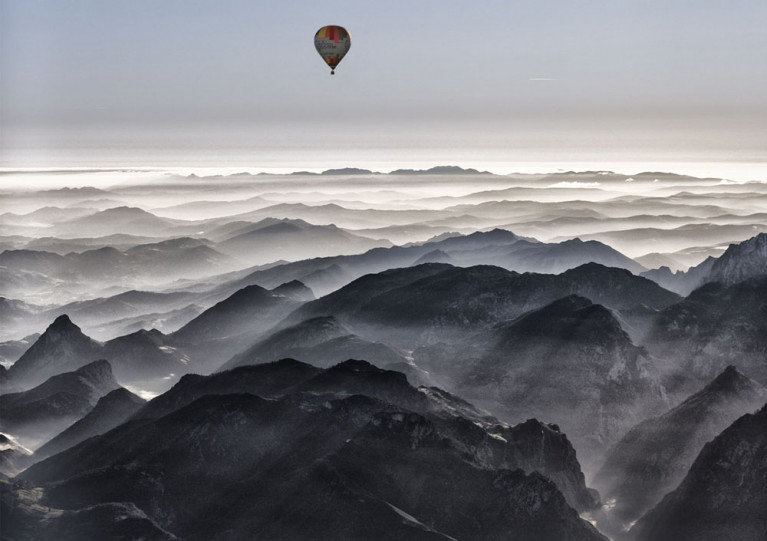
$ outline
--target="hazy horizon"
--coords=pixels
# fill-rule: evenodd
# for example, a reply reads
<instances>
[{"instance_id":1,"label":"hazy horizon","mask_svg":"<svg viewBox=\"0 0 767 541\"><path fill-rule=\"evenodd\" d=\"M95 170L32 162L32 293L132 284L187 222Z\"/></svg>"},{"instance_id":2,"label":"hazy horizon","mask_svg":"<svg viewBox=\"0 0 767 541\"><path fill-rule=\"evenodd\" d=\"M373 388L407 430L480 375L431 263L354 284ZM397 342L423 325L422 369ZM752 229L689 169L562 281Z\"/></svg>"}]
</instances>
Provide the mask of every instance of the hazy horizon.
<instances>
[{"instance_id":1,"label":"hazy horizon","mask_svg":"<svg viewBox=\"0 0 767 541\"><path fill-rule=\"evenodd\" d=\"M762 25L767 12L764 2L626 2L619 5L575 5L559 0L548 4L487 2L481 4L424 2L377 7L344 1L316 4L304 1L283 5L261 5L237 1L221 6L198 2L134 2L127 6L82 0L65 3L43 0L20 3L1 1L0 106L0 167L249 167L261 170L311 170L350 166L380 170L448 164L510 172L518 163L767 163L767 69L763 61L767 51ZM352 36L353 47L333 77L314 50L311 38L318 27L330 23L346 25Z\"/></svg>"}]
</instances>

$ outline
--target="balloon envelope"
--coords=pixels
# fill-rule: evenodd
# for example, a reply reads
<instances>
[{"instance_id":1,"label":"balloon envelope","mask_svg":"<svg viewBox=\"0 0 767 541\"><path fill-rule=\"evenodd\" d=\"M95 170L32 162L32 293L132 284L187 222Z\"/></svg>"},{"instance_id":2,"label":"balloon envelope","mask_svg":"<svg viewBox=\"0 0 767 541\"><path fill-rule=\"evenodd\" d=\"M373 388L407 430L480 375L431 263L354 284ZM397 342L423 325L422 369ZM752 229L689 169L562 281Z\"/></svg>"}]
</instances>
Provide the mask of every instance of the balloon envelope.
<instances>
[{"instance_id":1,"label":"balloon envelope","mask_svg":"<svg viewBox=\"0 0 767 541\"><path fill-rule=\"evenodd\" d=\"M335 68L351 47L351 39L350 35L346 29L340 26L334 25L329 25L319 29L315 35L314 41L316 50L331 69L331 75Z\"/></svg>"}]
</instances>

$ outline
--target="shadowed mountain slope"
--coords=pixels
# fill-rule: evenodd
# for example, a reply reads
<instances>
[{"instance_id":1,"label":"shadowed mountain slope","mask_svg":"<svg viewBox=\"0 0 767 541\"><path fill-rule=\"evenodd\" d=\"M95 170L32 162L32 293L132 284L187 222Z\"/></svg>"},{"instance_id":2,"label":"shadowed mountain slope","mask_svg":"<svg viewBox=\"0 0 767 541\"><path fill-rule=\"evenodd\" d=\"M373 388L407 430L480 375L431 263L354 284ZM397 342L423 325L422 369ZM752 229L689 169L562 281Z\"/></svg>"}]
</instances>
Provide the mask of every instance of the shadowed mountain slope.
<instances>
[{"instance_id":1,"label":"shadowed mountain slope","mask_svg":"<svg viewBox=\"0 0 767 541\"><path fill-rule=\"evenodd\" d=\"M651 359L644 350L633 344L611 311L580 296L570 295L512 321L500 324L474 338L472 348L457 351L454 355L443 355L439 365L417 359L424 369L434 373L444 373L451 370L456 391L503 417L515 420L533 417L556 421L573 440L583 457L591 464L601 452L650 411L657 410L664 402L663 388Z\"/></svg>"},{"instance_id":2,"label":"shadowed mountain slope","mask_svg":"<svg viewBox=\"0 0 767 541\"><path fill-rule=\"evenodd\" d=\"M147 402L126 389L119 387L100 398L94 407L89 413L35 451L34 460L37 461L67 449L89 438L106 432L118 426L132 416Z\"/></svg>"},{"instance_id":3,"label":"shadowed mountain slope","mask_svg":"<svg viewBox=\"0 0 767 541\"><path fill-rule=\"evenodd\" d=\"M737 539L741 541L762 541L767 530L767 516L764 511L767 507L767 464L764 458L767 454L767 406L757 412L741 417L705 446L694 462L689 472L677 489L669 494L632 529L639 541L717 541L725 539Z\"/></svg>"},{"instance_id":4,"label":"shadowed mountain slope","mask_svg":"<svg viewBox=\"0 0 767 541\"><path fill-rule=\"evenodd\" d=\"M411 387L402 374L378 369L362 361L349 361L325 370L289 360L264 365L248 366L206 377L186 376L170 391L147 404L132 421L33 466L20 477L43 487L48 505L73 509L114 501L132 502L159 526L185 539L246 539L262 535L278 539L313 539L362 538L376 525L393 523L394 531L384 528L376 538L441 539L503 539L533 532L537 539L604 539L573 510L594 507L594 495L586 489L571 446L557 429L532 420L517 426L506 425L441 390ZM209 498L198 498L195 486L205 486ZM257 391L272 398L262 398L247 391Z\"/></svg>"},{"instance_id":5,"label":"shadowed mountain slope","mask_svg":"<svg viewBox=\"0 0 767 541\"><path fill-rule=\"evenodd\" d=\"M55 434L90 411L100 398L119 386L113 376L110 364L103 359L88 364L72 372L68 372L51 377L43 383L27 391L0 395L0 430L5 431L25 440L25 444L33 446Z\"/></svg>"},{"instance_id":6,"label":"shadowed mountain slope","mask_svg":"<svg viewBox=\"0 0 767 541\"><path fill-rule=\"evenodd\" d=\"M657 357L668 360L669 370L680 368L699 381L706 381L731 364L763 384L767 384L767 365L764 361L767 356L767 276L750 279L728 286L717 283L709 283L697 289L685 299L662 310L655 320L646 341L648 349Z\"/></svg>"},{"instance_id":7,"label":"shadowed mountain slope","mask_svg":"<svg viewBox=\"0 0 767 541\"><path fill-rule=\"evenodd\" d=\"M615 500L609 518L623 529L660 501L665 494L679 485L704 445L742 415L755 411L767 399L767 390L730 366L703 389L661 416L645 420L627 433L610 451L603 466L594 479L605 500Z\"/></svg>"}]
</instances>

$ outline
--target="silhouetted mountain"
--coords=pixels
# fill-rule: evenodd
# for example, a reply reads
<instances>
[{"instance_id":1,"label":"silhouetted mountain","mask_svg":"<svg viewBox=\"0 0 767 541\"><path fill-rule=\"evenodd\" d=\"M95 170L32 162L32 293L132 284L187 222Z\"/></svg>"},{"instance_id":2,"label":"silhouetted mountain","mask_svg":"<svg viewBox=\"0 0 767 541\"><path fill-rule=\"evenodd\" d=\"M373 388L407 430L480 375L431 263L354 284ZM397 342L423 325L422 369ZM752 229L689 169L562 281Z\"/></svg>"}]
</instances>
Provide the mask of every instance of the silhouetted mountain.
<instances>
[{"instance_id":1,"label":"silhouetted mountain","mask_svg":"<svg viewBox=\"0 0 767 541\"><path fill-rule=\"evenodd\" d=\"M189 360L186 353L174 347L173 341L157 330L142 330L120 337L108 341L103 344L102 355L112 363L118 380L128 383L158 378L162 378L187 372Z\"/></svg>"},{"instance_id":2,"label":"silhouetted mountain","mask_svg":"<svg viewBox=\"0 0 767 541\"><path fill-rule=\"evenodd\" d=\"M363 174L361 175L373 174L372 170L357 168L347 167L345 168L324 170L321 174L324 175L354 175Z\"/></svg>"},{"instance_id":3,"label":"silhouetted mountain","mask_svg":"<svg viewBox=\"0 0 767 541\"><path fill-rule=\"evenodd\" d=\"M537 260L544 268L539 271L551 272L552 267L545 261L551 257L557 258L560 270L596 260L634 269L639 266L603 244L579 243L575 241L552 245L521 238L510 231L495 229L490 231L454 236L442 236L422 244L411 244L403 247L375 248L363 254L320 258L277 265L267 269L257 270L234 283L228 284L227 288L258 284L264 287L275 287L289 279L297 279L311 287L316 294L320 296L332 291L363 275L413 265L420 257L439 249L449 256L457 266L471 266L489 264L513 270L527 271L538 270L532 267ZM524 255L518 262L514 255L518 252Z\"/></svg>"},{"instance_id":4,"label":"silhouetted mountain","mask_svg":"<svg viewBox=\"0 0 767 541\"><path fill-rule=\"evenodd\" d=\"M739 244L733 244L729 246L723 255L714 262L706 278L707 282L721 282L728 286L747 279L767 275L767 233L762 233Z\"/></svg>"},{"instance_id":5,"label":"silhouetted mountain","mask_svg":"<svg viewBox=\"0 0 767 541\"><path fill-rule=\"evenodd\" d=\"M38 339L11 367L8 371L8 377L11 384L25 388L29 388L43 381L52 376L77 369L95 360L100 356L101 350L100 344L83 334L78 326L71 322L67 315L61 315L54 321Z\"/></svg>"},{"instance_id":6,"label":"silhouetted mountain","mask_svg":"<svg viewBox=\"0 0 767 541\"><path fill-rule=\"evenodd\" d=\"M397 404L420 412L436 412L442 415L460 415L484 426L488 422L498 429L498 421L458 398L436 388L411 387L401 373L377 368L363 361L348 361L325 370L291 359L284 359L277 362L245 366L206 376L186 375L170 390L151 401L136 415L136 419L158 418L187 405L206 395L247 392L272 399L298 392L320 395L324 393L337 393L344 395L364 394L388 403ZM556 481L573 505L579 508L590 508L595 501L593 495L583 489L579 469L575 464L574 452L564 436L556 429L533 420L511 428L516 432L525 434L536 444L531 447L529 442L513 452L515 459L527 465L522 467L530 471L537 469ZM534 454L545 449L557 452L553 458ZM507 438L511 443L515 438Z\"/></svg>"},{"instance_id":7,"label":"silhouetted mountain","mask_svg":"<svg viewBox=\"0 0 767 541\"><path fill-rule=\"evenodd\" d=\"M709 257L698 265L691 267L686 271L677 271L672 273L670 269L664 266L659 268L640 273L640 275L654 281L668 290L673 291L681 295L688 295L695 289L708 280L709 274L716 260L714 257Z\"/></svg>"},{"instance_id":8,"label":"silhouetted mountain","mask_svg":"<svg viewBox=\"0 0 767 541\"><path fill-rule=\"evenodd\" d=\"M324 371L292 360L265 365L249 366L207 377L186 376L171 391L147 404L134 420L28 468L20 477L44 488L48 506L82 507L117 501L133 503L160 526L185 539L243 539L264 536L271 539L410 538L506 539L516 535L535 535L537 539L604 539L566 503L583 510L594 506L594 495L586 489L571 446L557 429L532 420L511 428L441 390L410 387L402 374L380 370L364 362L350 361ZM240 393L250 385L271 399ZM201 485L210 497L198 498Z\"/></svg>"},{"instance_id":9,"label":"silhouetted mountain","mask_svg":"<svg viewBox=\"0 0 767 541\"><path fill-rule=\"evenodd\" d=\"M377 366L382 367L398 363L406 363L404 356L386 344L366 341L353 334L331 316L314 318L276 332L235 356L220 368L226 370L239 366L269 362L285 358L291 358L322 367L328 367L348 359L366 359Z\"/></svg>"},{"instance_id":10,"label":"silhouetted mountain","mask_svg":"<svg viewBox=\"0 0 767 541\"><path fill-rule=\"evenodd\" d=\"M570 295L510 322L499 324L490 331L474 338L472 348L455 360L449 355L419 364L431 373L450 374L457 379L455 386L458 392L505 418L515 420L531 417L555 420L565 431L588 462L593 462L603 450L650 411L661 407L664 396L653 363L644 350L635 346L609 310L580 296ZM479 358L472 360L473 351Z\"/></svg>"},{"instance_id":11,"label":"silhouetted mountain","mask_svg":"<svg viewBox=\"0 0 767 541\"><path fill-rule=\"evenodd\" d=\"M700 287L683 300L664 309L657 316L646 342L648 348L658 357L667 360L667 372L684 371L686 375L704 381L731 364L767 386L767 365L764 361L767 348L767 276L751 279L728 286L717 283L710 283Z\"/></svg>"},{"instance_id":12,"label":"silhouetted mountain","mask_svg":"<svg viewBox=\"0 0 767 541\"><path fill-rule=\"evenodd\" d=\"M296 299L307 294L300 288L284 286L283 292L295 292L299 295L286 295L278 291L269 291L255 284L242 289L205 311L180 329L171 335L172 340L188 351L197 362L212 369L217 368L227 359L251 344L268 329L301 303Z\"/></svg>"},{"instance_id":13,"label":"silhouetted mountain","mask_svg":"<svg viewBox=\"0 0 767 541\"><path fill-rule=\"evenodd\" d=\"M281 285L271 290L271 292L278 295L282 295L296 301L303 302L313 300L316 298L310 288L298 280L292 280Z\"/></svg>"},{"instance_id":14,"label":"silhouetted mountain","mask_svg":"<svg viewBox=\"0 0 767 541\"><path fill-rule=\"evenodd\" d=\"M0 420L0 429L15 436L31 445L43 441L89 412L100 398L119 386L113 376L110 364L103 359L86 365L72 372L68 372L51 377L41 384L27 391L0 395L0 409L2 413Z\"/></svg>"},{"instance_id":15,"label":"silhouetted mountain","mask_svg":"<svg viewBox=\"0 0 767 541\"><path fill-rule=\"evenodd\" d=\"M504 267L521 272L528 271L543 273L559 273L589 263L595 263L610 267L623 268L635 273L645 270L641 265L612 248L602 243L593 240L584 242L577 238L554 244L535 244L521 250L513 251Z\"/></svg>"},{"instance_id":16,"label":"silhouetted mountain","mask_svg":"<svg viewBox=\"0 0 767 541\"><path fill-rule=\"evenodd\" d=\"M767 398L767 390L730 366L702 390L659 417L648 419L629 431L609 452L604 465L593 480L606 500L615 500L607 518L622 531L662 499L663 495L679 485L704 445L742 415L755 411Z\"/></svg>"},{"instance_id":17,"label":"silhouetted mountain","mask_svg":"<svg viewBox=\"0 0 767 541\"><path fill-rule=\"evenodd\" d=\"M89 413L47 442L35 451L34 460L38 461L67 449L91 437L107 432L123 423L137 412L147 402L126 389L119 387L99 399L95 406Z\"/></svg>"},{"instance_id":18,"label":"silhouetted mountain","mask_svg":"<svg viewBox=\"0 0 767 541\"><path fill-rule=\"evenodd\" d=\"M485 171L481 172L472 168L463 168L456 166L444 165L446 166L436 166L425 170L405 169L397 169L390 172L389 175L425 175L464 174L476 174L491 175L492 173Z\"/></svg>"},{"instance_id":19,"label":"silhouetted mountain","mask_svg":"<svg viewBox=\"0 0 767 541\"><path fill-rule=\"evenodd\" d=\"M57 225L57 231L65 236L72 233L77 234L87 231L96 236L103 236L128 232L135 235L145 235L157 237L168 231L175 223L170 220L160 218L144 210L138 208L124 206L109 209L79 218L66 221Z\"/></svg>"},{"instance_id":20,"label":"silhouetted mountain","mask_svg":"<svg viewBox=\"0 0 767 541\"><path fill-rule=\"evenodd\" d=\"M744 415L705 446L694 462L689 472L677 489L669 494L632 529L639 541L717 541L725 539L736 539L740 541L762 541L767 530L767 517L764 512L767 507L767 464L764 459L767 454L767 406L752 415Z\"/></svg>"},{"instance_id":21,"label":"silhouetted mountain","mask_svg":"<svg viewBox=\"0 0 767 541\"><path fill-rule=\"evenodd\" d=\"M299 348L312 347L331 339L352 334L349 330L341 325L333 316L310 319L276 332L237 355L220 368L226 370L240 366L274 361L292 356L283 353Z\"/></svg>"},{"instance_id":22,"label":"silhouetted mountain","mask_svg":"<svg viewBox=\"0 0 767 541\"><path fill-rule=\"evenodd\" d=\"M392 246L389 241L372 239L355 235L333 225L314 225L299 219L287 220L265 220L252 225L236 235L216 245L218 249L251 265L267 263L279 260L299 260L332 255L361 253L375 247Z\"/></svg>"},{"instance_id":23,"label":"silhouetted mountain","mask_svg":"<svg viewBox=\"0 0 767 541\"><path fill-rule=\"evenodd\" d=\"M579 294L613 309L626 309L643 305L656 309L667 306L678 299L676 295L661 288L649 280L635 276L625 270L608 268L592 263L566 272L560 275L526 274L522 275L496 267L486 266L458 268L437 264L428 264L366 276L324 297L301 306L288 318L289 323L319 316L333 315L354 332L366 337L374 336L383 341L412 345L417 342L439 339L457 340L466 333L487 325L518 316L527 311L539 308L568 294Z\"/></svg>"},{"instance_id":24,"label":"silhouetted mountain","mask_svg":"<svg viewBox=\"0 0 767 541\"><path fill-rule=\"evenodd\" d=\"M8 371L8 385L13 387L28 388L52 375L77 369L95 359L102 358L109 360L118 380L127 384L143 383L147 380L164 378L172 374L178 375L189 371L187 355L175 347L174 342L157 330L148 331L142 330L101 343L93 340L81 332L80 328L72 322L66 314L57 318L36 341Z\"/></svg>"},{"instance_id":25,"label":"silhouetted mountain","mask_svg":"<svg viewBox=\"0 0 767 541\"><path fill-rule=\"evenodd\" d=\"M731 244L719 258L709 257L704 261L685 272L679 271L672 273L669 269L664 267L642 273L642 275L655 281L666 288L684 295L688 294L698 287L709 282L718 282L729 285L751 278L767 275L767 233L761 233L738 244Z\"/></svg>"},{"instance_id":26,"label":"silhouetted mountain","mask_svg":"<svg viewBox=\"0 0 767 541\"><path fill-rule=\"evenodd\" d=\"M412 265L414 266L426 263L440 263L455 264L455 262L448 254L441 250L436 249L418 258Z\"/></svg>"},{"instance_id":27,"label":"silhouetted mountain","mask_svg":"<svg viewBox=\"0 0 767 541\"><path fill-rule=\"evenodd\" d=\"M307 274L301 275L300 281L310 287L312 291L317 292L317 296L321 296L337 289L340 285L345 284L351 281L352 276L338 264L332 264L328 266L311 271Z\"/></svg>"},{"instance_id":28,"label":"silhouetted mountain","mask_svg":"<svg viewBox=\"0 0 767 541\"><path fill-rule=\"evenodd\" d=\"M205 376L194 374L185 375L169 390L150 401L136 416L137 419L148 418L159 418L189 404L205 395L219 395L235 393L249 393L266 398L274 398L285 395L292 389L323 371L319 368L291 359L283 359L277 362L244 366Z\"/></svg>"}]
</instances>

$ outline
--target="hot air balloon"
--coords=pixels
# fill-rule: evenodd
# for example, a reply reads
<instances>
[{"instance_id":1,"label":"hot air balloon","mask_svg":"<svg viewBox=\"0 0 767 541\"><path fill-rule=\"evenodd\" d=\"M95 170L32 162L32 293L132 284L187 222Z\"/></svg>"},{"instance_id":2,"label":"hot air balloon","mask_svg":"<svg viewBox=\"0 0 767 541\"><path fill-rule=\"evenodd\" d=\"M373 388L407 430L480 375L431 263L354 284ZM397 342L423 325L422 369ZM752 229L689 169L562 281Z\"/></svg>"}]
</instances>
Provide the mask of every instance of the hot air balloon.
<instances>
[{"instance_id":1,"label":"hot air balloon","mask_svg":"<svg viewBox=\"0 0 767 541\"><path fill-rule=\"evenodd\" d=\"M347 30L341 26L329 25L319 29L315 35L314 41L316 49L325 62L331 67L331 75L334 74L334 69L349 50L351 45L351 37Z\"/></svg>"}]
</instances>

